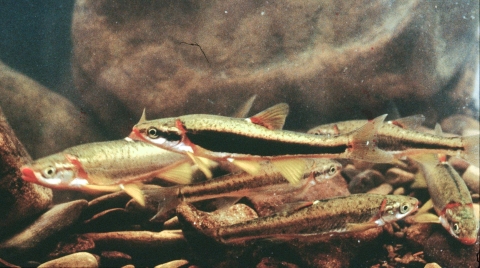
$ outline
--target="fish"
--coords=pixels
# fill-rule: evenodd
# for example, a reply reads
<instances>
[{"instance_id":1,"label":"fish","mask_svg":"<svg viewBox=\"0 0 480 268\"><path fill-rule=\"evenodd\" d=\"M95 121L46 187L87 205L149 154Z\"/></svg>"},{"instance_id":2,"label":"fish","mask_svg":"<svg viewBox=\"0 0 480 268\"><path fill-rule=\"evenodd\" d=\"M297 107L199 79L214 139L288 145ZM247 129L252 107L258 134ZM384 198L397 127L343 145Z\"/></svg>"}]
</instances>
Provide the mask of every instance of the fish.
<instances>
[{"instance_id":1,"label":"fish","mask_svg":"<svg viewBox=\"0 0 480 268\"><path fill-rule=\"evenodd\" d=\"M468 245L472 245L476 243L479 226L478 220L475 217L472 198L464 181L460 176L446 160L445 156L438 156L434 154L422 154L410 157L418 162L424 175L431 200L432 205L438 216L432 214L424 213L423 212L428 210L428 205L419 212L416 216L416 222L427 222L440 223L451 235L462 243Z\"/></svg>"},{"instance_id":2,"label":"fish","mask_svg":"<svg viewBox=\"0 0 480 268\"><path fill-rule=\"evenodd\" d=\"M158 203L158 210L156 215L151 219L152 221L163 220L165 214L173 209L183 202L191 203L211 199L228 197L228 203L233 203L243 197L260 194L271 194L280 195L293 192L298 192L298 197L301 198L301 192L310 186L318 182L329 179L337 175L341 170L342 166L339 162L329 159L307 159L299 159L305 162L307 168L302 176L303 180L297 184L293 185L286 181L278 170L267 161L263 162L261 170L258 174L254 175L244 172L239 172L222 176L215 179L188 185L179 185L154 189L144 189L143 192L148 203Z\"/></svg>"},{"instance_id":3,"label":"fish","mask_svg":"<svg viewBox=\"0 0 480 268\"><path fill-rule=\"evenodd\" d=\"M140 120L132 129L130 138L151 143L163 148L188 155L196 164L201 164L201 159L205 158L217 161L227 161L252 174L259 171L258 161L270 160L290 182L295 183L299 180L304 168L289 160L301 157L306 158L351 158L374 162L392 162L393 156L377 148L376 143L376 132L386 116L386 114L366 123L362 128L348 134L329 137L283 130L283 126L289 109L287 103L281 103L267 109L249 118L234 118L215 115L201 114L186 115L146 121L145 110Z\"/></svg>"},{"instance_id":4,"label":"fish","mask_svg":"<svg viewBox=\"0 0 480 268\"><path fill-rule=\"evenodd\" d=\"M379 148L393 154L395 158L402 158L409 155L430 153L445 154L452 156L458 156L477 166L479 162L479 143L480 135L464 136L455 136L445 137L442 133L440 126L436 126L436 134L425 133L414 130L421 125L425 119L423 115L414 115L407 117L385 122L378 128L377 136L378 140L377 144ZM317 126L311 129L306 133L321 135L333 136L354 131L366 123L368 120L353 120Z\"/></svg>"},{"instance_id":5,"label":"fish","mask_svg":"<svg viewBox=\"0 0 480 268\"><path fill-rule=\"evenodd\" d=\"M344 233L362 231L396 221L418 210L418 200L412 197L397 195L355 194L351 195L315 201L307 205L301 206L296 210L292 211L281 212L270 216L262 217L228 226L223 226L201 230L204 234L224 244L236 244L255 239L272 239L285 240L339 233Z\"/></svg>"},{"instance_id":6,"label":"fish","mask_svg":"<svg viewBox=\"0 0 480 268\"><path fill-rule=\"evenodd\" d=\"M159 177L163 179L174 183L185 184L191 183L192 175L192 170L190 162L184 155L165 150L144 142L127 139L111 141L88 143L68 148L61 152L38 159L21 167L21 171L23 180L55 189L62 189L77 190L89 192L106 192L125 191L141 204L145 203L144 198L141 192L139 182L155 177Z\"/></svg>"}]
</instances>

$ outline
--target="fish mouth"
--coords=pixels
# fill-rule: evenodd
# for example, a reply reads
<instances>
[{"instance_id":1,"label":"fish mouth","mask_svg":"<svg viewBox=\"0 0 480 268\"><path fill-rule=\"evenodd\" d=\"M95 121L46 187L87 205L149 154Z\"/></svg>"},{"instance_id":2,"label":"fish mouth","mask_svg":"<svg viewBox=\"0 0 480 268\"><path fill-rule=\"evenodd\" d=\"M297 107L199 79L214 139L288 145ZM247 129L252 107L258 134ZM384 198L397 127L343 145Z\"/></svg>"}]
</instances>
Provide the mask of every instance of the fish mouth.
<instances>
[{"instance_id":1,"label":"fish mouth","mask_svg":"<svg viewBox=\"0 0 480 268\"><path fill-rule=\"evenodd\" d=\"M138 140L145 141L147 140L143 137L138 129L139 128L134 127L128 137L129 138L133 140Z\"/></svg>"},{"instance_id":2,"label":"fish mouth","mask_svg":"<svg viewBox=\"0 0 480 268\"><path fill-rule=\"evenodd\" d=\"M464 238L459 238L459 241L464 244L467 245L472 245L476 243L477 239L477 237L466 237Z\"/></svg>"},{"instance_id":3,"label":"fish mouth","mask_svg":"<svg viewBox=\"0 0 480 268\"><path fill-rule=\"evenodd\" d=\"M22 179L29 182L36 183L38 181L35 175L35 174L31 168L26 167L22 167L20 170L22 174Z\"/></svg>"}]
</instances>

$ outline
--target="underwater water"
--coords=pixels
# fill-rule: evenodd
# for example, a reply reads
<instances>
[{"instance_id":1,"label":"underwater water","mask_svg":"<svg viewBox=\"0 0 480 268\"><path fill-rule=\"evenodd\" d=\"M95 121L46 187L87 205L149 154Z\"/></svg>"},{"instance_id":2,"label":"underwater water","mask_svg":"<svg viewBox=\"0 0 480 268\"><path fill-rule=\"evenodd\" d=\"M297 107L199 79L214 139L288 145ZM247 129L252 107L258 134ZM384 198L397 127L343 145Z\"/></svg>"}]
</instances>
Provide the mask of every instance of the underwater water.
<instances>
[{"instance_id":1,"label":"underwater water","mask_svg":"<svg viewBox=\"0 0 480 268\"><path fill-rule=\"evenodd\" d=\"M271 193L265 189L248 193L233 210L215 210L209 202L179 208L180 223L173 219L167 224L148 221L156 213L158 200L146 211L135 206L129 195L119 192L99 200L98 195L70 189L53 191L33 189L40 201L25 208L15 207L15 200L31 200L21 194L24 181L19 178L19 168L30 160L48 156L77 145L122 139L130 134L145 108L147 120L191 114L234 116L249 98L256 95L253 104L244 117L250 117L279 103L287 103L289 107L280 129L305 132L319 125L349 120L372 119L387 113L387 120L395 120L421 114L426 119L417 131L435 134L434 127L438 123L446 135L470 136L479 134L479 1L310 1L300 2L216 1L207 3L191 1L22 1L3 1L0 5L0 107L5 119L14 131L12 142L17 138L31 158L21 150L3 150L1 184L8 188L4 203L6 219L0 245L0 258L17 265L38 264L75 252L89 252L98 257L100 266L133 264L137 266L152 266L179 259L178 267L240 266L339 267L421 267L434 261L444 267L477 265L478 239L472 247L460 243L438 224L420 224L407 220L360 233L334 235L329 242L316 241L281 243L267 239L235 246L199 239L195 222L207 228L250 220L280 204L299 201L298 193L267 199ZM349 157L338 159L343 169L337 175L302 192L302 202L360 193L394 194L415 197L423 204L432 196L425 183L419 182L420 168L408 160L384 164L358 161ZM64 228L65 237L41 233L43 248L26 240L20 242L11 238L35 221L51 204L60 204L74 202L62 215L70 221ZM478 164L450 157L449 162L467 184L474 209L478 210ZM234 168L222 163L213 169L213 177L229 174ZM249 151L248 139L234 139L228 147ZM228 138L212 138L216 148L227 148ZM155 180L151 184L171 186L171 182ZM194 181L204 180L203 172L197 171ZM223 254L216 255L202 249L211 247ZM117 237L108 237L106 233L120 231ZM8 181L21 181L13 186ZM437 254L440 249L448 253Z\"/></svg>"}]
</instances>

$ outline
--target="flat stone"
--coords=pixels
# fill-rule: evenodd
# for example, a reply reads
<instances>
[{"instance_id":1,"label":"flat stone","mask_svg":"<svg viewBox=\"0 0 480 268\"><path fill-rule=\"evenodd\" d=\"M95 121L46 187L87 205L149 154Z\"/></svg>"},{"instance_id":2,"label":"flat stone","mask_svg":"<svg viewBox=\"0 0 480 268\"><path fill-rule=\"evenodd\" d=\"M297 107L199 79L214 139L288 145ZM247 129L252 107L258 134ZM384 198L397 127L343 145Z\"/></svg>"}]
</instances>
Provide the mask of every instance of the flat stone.
<instances>
[{"instance_id":1,"label":"flat stone","mask_svg":"<svg viewBox=\"0 0 480 268\"><path fill-rule=\"evenodd\" d=\"M467 186L473 193L477 193L477 195L480 191L480 172L479 167L477 167L473 165L469 165L469 166L465 171L462 176Z\"/></svg>"},{"instance_id":2,"label":"flat stone","mask_svg":"<svg viewBox=\"0 0 480 268\"><path fill-rule=\"evenodd\" d=\"M56 259L46 262L38 266L38 268L44 268L77 267L94 268L99 267L97 260L92 254L85 252L78 252Z\"/></svg>"},{"instance_id":3,"label":"flat stone","mask_svg":"<svg viewBox=\"0 0 480 268\"><path fill-rule=\"evenodd\" d=\"M385 177L385 181L395 187L403 186L414 181L416 175L406 171L399 168L391 168L386 172Z\"/></svg>"},{"instance_id":4,"label":"flat stone","mask_svg":"<svg viewBox=\"0 0 480 268\"><path fill-rule=\"evenodd\" d=\"M87 200L77 200L66 203L57 205L52 208L43 214L31 224L28 226L21 232L4 241L0 245L0 253L4 256L15 256L26 253L42 245L43 242L50 237L66 229L75 223L84 209L87 207Z\"/></svg>"},{"instance_id":5,"label":"flat stone","mask_svg":"<svg viewBox=\"0 0 480 268\"><path fill-rule=\"evenodd\" d=\"M173 260L175 261L166 262L168 263L160 264L153 267L155 268L177 268L184 267L190 263L186 260Z\"/></svg>"},{"instance_id":6,"label":"flat stone","mask_svg":"<svg viewBox=\"0 0 480 268\"><path fill-rule=\"evenodd\" d=\"M393 186L387 183L384 183L380 185L379 186L368 191L367 193L376 194L381 194L385 195L390 194L393 190Z\"/></svg>"}]
</instances>

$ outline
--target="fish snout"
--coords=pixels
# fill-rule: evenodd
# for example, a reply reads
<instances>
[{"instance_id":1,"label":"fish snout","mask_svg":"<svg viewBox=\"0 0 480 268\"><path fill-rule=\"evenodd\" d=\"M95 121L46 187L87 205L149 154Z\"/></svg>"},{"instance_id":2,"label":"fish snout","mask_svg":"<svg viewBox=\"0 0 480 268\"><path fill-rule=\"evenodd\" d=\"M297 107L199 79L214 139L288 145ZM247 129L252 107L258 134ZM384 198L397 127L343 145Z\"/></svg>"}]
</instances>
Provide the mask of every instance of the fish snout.
<instances>
[{"instance_id":1,"label":"fish snout","mask_svg":"<svg viewBox=\"0 0 480 268\"><path fill-rule=\"evenodd\" d=\"M133 140L138 140L145 141L145 138L143 137L138 129L139 128L133 127L132 131L129 135L128 138L129 138Z\"/></svg>"},{"instance_id":2,"label":"fish snout","mask_svg":"<svg viewBox=\"0 0 480 268\"><path fill-rule=\"evenodd\" d=\"M22 179L26 181L34 183L38 182L37 178L35 174L31 168L24 166L23 168L22 166L20 170L22 174Z\"/></svg>"},{"instance_id":3,"label":"fish snout","mask_svg":"<svg viewBox=\"0 0 480 268\"><path fill-rule=\"evenodd\" d=\"M477 237L465 237L463 238L459 238L459 241L464 244L467 245L472 245L476 243L477 239Z\"/></svg>"}]
</instances>

